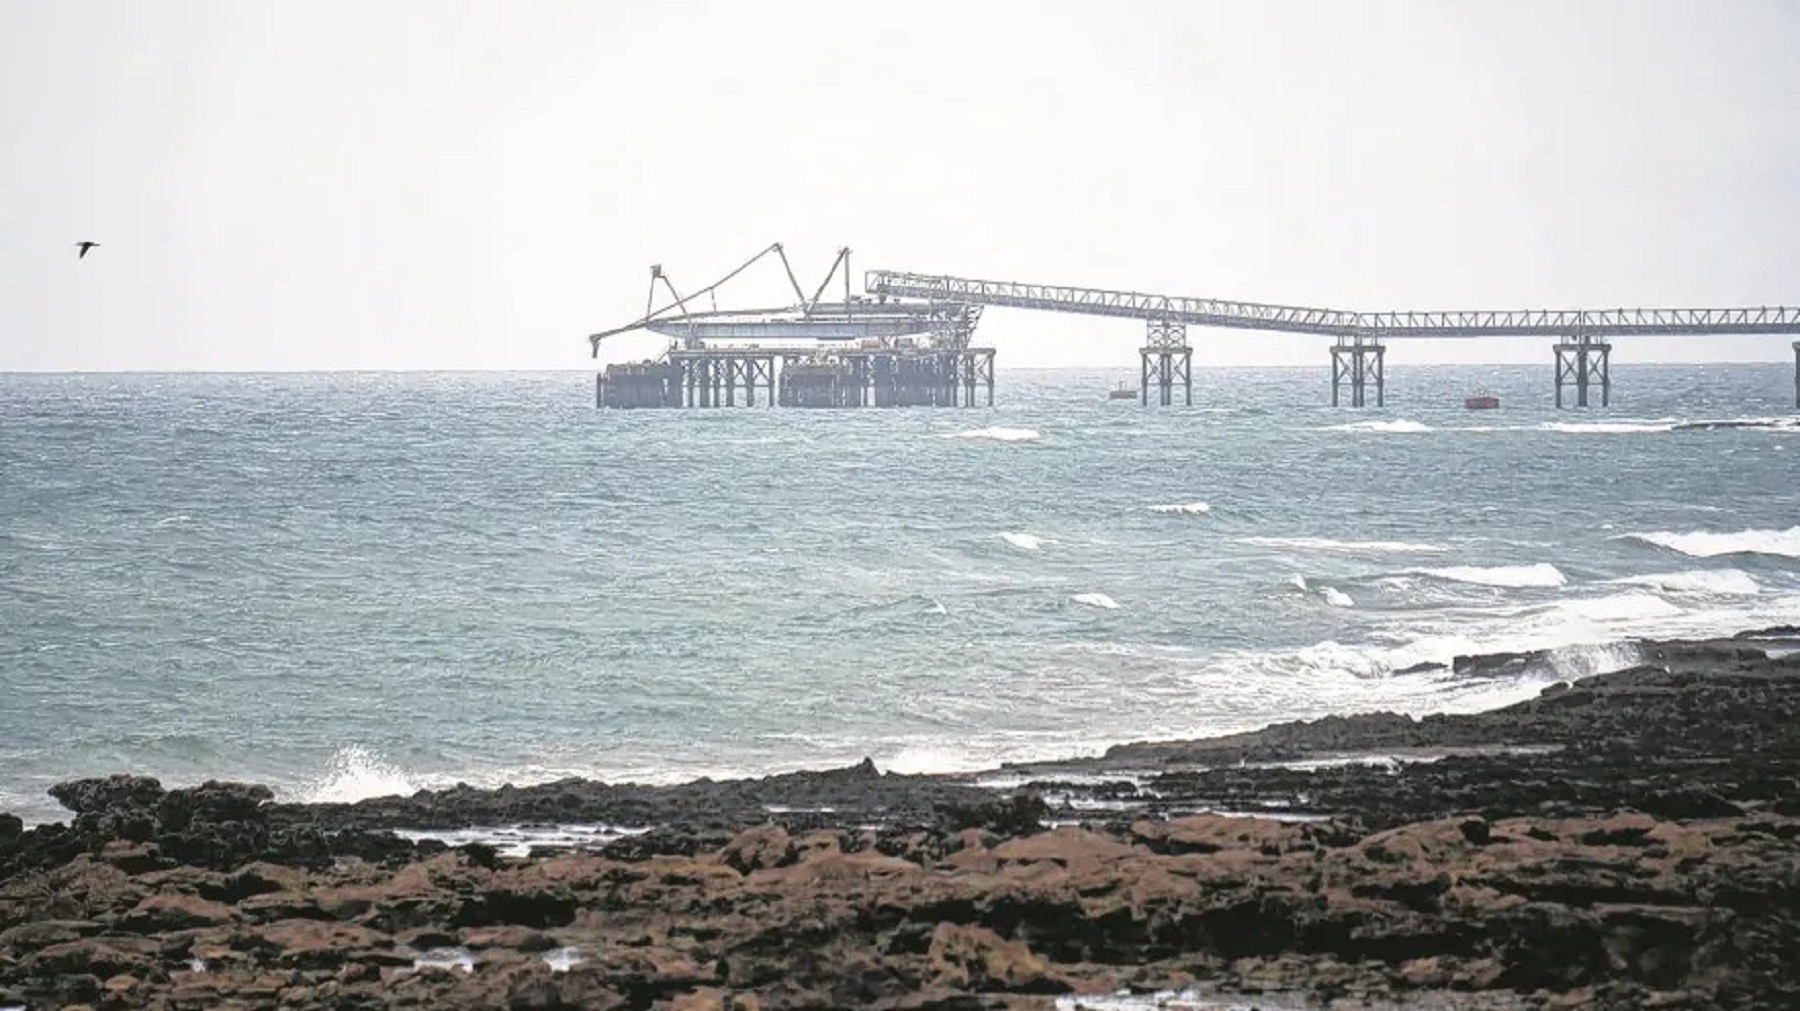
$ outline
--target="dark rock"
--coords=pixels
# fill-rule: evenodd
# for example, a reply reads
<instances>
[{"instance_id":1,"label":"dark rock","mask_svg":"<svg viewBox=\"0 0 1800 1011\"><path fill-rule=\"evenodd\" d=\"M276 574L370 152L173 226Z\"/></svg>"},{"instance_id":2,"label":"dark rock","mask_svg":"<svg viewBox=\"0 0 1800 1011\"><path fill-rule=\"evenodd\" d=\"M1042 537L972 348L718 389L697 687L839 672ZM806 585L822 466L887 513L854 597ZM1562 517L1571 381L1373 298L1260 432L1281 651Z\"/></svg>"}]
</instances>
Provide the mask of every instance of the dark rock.
<instances>
[{"instance_id":1,"label":"dark rock","mask_svg":"<svg viewBox=\"0 0 1800 1011\"><path fill-rule=\"evenodd\" d=\"M179 832L193 823L219 823L260 820L262 806L272 800L273 794L268 788L259 784L209 781L197 787L169 791L158 804L158 815L163 831Z\"/></svg>"},{"instance_id":2,"label":"dark rock","mask_svg":"<svg viewBox=\"0 0 1800 1011\"><path fill-rule=\"evenodd\" d=\"M1475 846L1487 845L1492 839L1491 830L1489 824L1485 819L1473 818L1464 821L1459 825L1459 829L1464 839Z\"/></svg>"},{"instance_id":3,"label":"dark rock","mask_svg":"<svg viewBox=\"0 0 1800 1011\"><path fill-rule=\"evenodd\" d=\"M100 813L116 809L146 809L154 807L165 794L160 782L153 778L128 775L80 779L56 784L49 789L49 794L66 808L77 814Z\"/></svg>"},{"instance_id":4,"label":"dark rock","mask_svg":"<svg viewBox=\"0 0 1800 1011\"><path fill-rule=\"evenodd\" d=\"M477 842L472 842L461 847L463 852L472 864L492 871L498 866L499 858L499 852L497 848L489 844Z\"/></svg>"}]
</instances>

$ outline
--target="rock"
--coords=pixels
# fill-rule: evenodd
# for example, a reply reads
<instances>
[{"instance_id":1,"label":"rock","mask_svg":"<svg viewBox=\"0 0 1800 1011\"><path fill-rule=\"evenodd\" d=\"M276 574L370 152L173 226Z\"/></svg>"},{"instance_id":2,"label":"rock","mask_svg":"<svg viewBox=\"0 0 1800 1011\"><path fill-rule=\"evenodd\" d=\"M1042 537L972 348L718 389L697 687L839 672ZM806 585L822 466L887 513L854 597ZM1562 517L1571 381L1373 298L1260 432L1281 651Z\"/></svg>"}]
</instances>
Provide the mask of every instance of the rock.
<instances>
[{"instance_id":1,"label":"rock","mask_svg":"<svg viewBox=\"0 0 1800 1011\"><path fill-rule=\"evenodd\" d=\"M1492 841L1491 830L1487 820L1479 818L1471 818L1464 821L1459 825L1459 829L1464 839L1470 843L1477 846L1486 845Z\"/></svg>"},{"instance_id":2,"label":"rock","mask_svg":"<svg viewBox=\"0 0 1800 1011\"><path fill-rule=\"evenodd\" d=\"M935 981L954 990L1043 994L1065 993L1071 989L1067 982L1052 972L1048 964L1021 942L1004 940L988 928L944 923L938 925L932 937L928 958Z\"/></svg>"},{"instance_id":3,"label":"rock","mask_svg":"<svg viewBox=\"0 0 1800 1011\"><path fill-rule=\"evenodd\" d=\"M503 887L490 889L464 900L451 918L450 925L456 927L474 927L505 924L541 929L564 926L573 920L577 907L577 900L563 887L550 885L518 888Z\"/></svg>"},{"instance_id":4,"label":"rock","mask_svg":"<svg viewBox=\"0 0 1800 1011\"><path fill-rule=\"evenodd\" d=\"M89 920L42 920L22 923L0 932L0 952L28 951L75 941L100 932L102 928L99 923Z\"/></svg>"},{"instance_id":5,"label":"rock","mask_svg":"<svg viewBox=\"0 0 1800 1011\"><path fill-rule=\"evenodd\" d=\"M22 960L20 964L27 977L45 979L86 974L94 978L94 992L74 999L84 999L98 992L99 979L127 973L147 978L160 972L159 967L152 955L155 946L132 942L139 939L103 938L83 938L76 940L49 945Z\"/></svg>"},{"instance_id":6,"label":"rock","mask_svg":"<svg viewBox=\"0 0 1800 1011\"><path fill-rule=\"evenodd\" d=\"M500 925L464 929L454 943L473 950L496 948L528 953L546 952L559 947L555 939L538 930L515 925Z\"/></svg>"},{"instance_id":7,"label":"rock","mask_svg":"<svg viewBox=\"0 0 1800 1011\"><path fill-rule=\"evenodd\" d=\"M145 898L120 919L117 928L128 933L150 934L219 926L233 922L236 916L230 907L195 896L175 894L160 894Z\"/></svg>"},{"instance_id":8,"label":"rock","mask_svg":"<svg viewBox=\"0 0 1800 1011\"><path fill-rule=\"evenodd\" d=\"M158 815L164 831L180 831L195 822L217 824L229 822L261 820L263 806L273 799L273 793L265 785L244 783L209 781L197 787L169 791L158 803Z\"/></svg>"},{"instance_id":9,"label":"rock","mask_svg":"<svg viewBox=\"0 0 1800 1011\"><path fill-rule=\"evenodd\" d=\"M165 794L160 782L153 778L128 775L80 779L56 784L49 789L49 794L66 808L77 814L101 813L118 809L148 809L154 807Z\"/></svg>"},{"instance_id":10,"label":"rock","mask_svg":"<svg viewBox=\"0 0 1800 1011\"><path fill-rule=\"evenodd\" d=\"M9 813L0 812L0 847L6 847L16 844L23 834L24 826L22 819Z\"/></svg>"},{"instance_id":11,"label":"rock","mask_svg":"<svg viewBox=\"0 0 1800 1011\"><path fill-rule=\"evenodd\" d=\"M138 875L175 866L175 862L164 857L159 847L153 843L139 842L123 839L115 839L105 844L101 852L101 859L130 875Z\"/></svg>"},{"instance_id":12,"label":"rock","mask_svg":"<svg viewBox=\"0 0 1800 1011\"><path fill-rule=\"evenodd\" d=\"M737 835L720 853L720 861L745 875L758 870L787 866L797 859L796 849L787 832L779 826L766 825L747 829Z\"/></svg>"},{"instance_id":13,"label":"rock","mask_svg":"<svg viewBox=\"0 0 1800 1011\"><path fill-rule=\"evenodd\" d=\"M371 954L389 951L392 946L387 938L367 928L355 924L322 922L314 920L291 919L278 921L248 930L246 934L252 944L273 951L277 964L284 967L304 969L333 969L347 962L368 961Z\"/></svg>"}]
</instances>

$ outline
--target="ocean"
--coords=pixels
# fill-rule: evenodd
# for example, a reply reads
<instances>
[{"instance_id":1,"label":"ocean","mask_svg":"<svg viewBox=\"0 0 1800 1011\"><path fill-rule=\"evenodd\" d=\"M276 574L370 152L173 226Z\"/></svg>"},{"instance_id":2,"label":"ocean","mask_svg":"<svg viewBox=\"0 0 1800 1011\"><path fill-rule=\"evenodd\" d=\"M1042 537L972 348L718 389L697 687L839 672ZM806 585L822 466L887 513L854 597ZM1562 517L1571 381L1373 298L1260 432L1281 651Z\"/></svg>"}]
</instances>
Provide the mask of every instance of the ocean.
<instances>
[{"instance_id":1,"label":"ocean","mask_svg":"<svg viewBox=\"0 0 1800 1011\"><path fill-rule=\"evenodd\" d=\"M1115 742L1212 734L1336 712L1474 710L1529 697L1551 681L1632 662L1620 641L1800 623L1800 436L1791 365L1615 366L1611 408L1554 411L1550 368L1392 366L1386 408L1331 409L1326 369L1197 369L1194 408L1146 408L1104 397L1124 371L1000 372L995 409L594 411L591 374L0 375L0 807L35 821L65 816L44 790L71 777L133 771L182 786L215 777L266 782L287 800L343 800L464 782L484 786L579 776L659 782L874 762L885 771L949 771L1096 752ZM1473 652L1553 648L1550 663L1495 678L1416 667ZM1461 397L1479 385L1503 398L1500 411L1464 411ZM1699 420L1756 421L1748 427L1687 429Z\"/></svg>"}]
</instances>

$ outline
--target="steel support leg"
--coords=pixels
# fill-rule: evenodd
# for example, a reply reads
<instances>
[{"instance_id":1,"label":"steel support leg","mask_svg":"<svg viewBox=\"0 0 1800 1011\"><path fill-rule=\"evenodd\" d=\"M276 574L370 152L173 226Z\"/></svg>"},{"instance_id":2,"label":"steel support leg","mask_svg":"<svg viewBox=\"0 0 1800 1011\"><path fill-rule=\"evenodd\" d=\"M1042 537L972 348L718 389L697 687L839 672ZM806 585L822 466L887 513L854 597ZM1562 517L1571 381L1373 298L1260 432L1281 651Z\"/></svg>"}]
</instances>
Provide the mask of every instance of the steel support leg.
<instances>
[{"instance_id":1,"label":"steel support leg","mask_svg":"<svg viewBox=\"0 0 1800 1011\"><path fill-rule=\"evenodd\" d=\"M1589 389L1596 384L1600 387L1600 406L1610 406L1610 343L1584 338L1573 338L1556 345L1556 407L1564 407L1564 386L1573 386L1575 393L1575 407L1589 407Z\"/></svg>"},{"instance_id":2,"label":"steel support leg","mask_svg":"<svg viewBox=\"0 0 1800 1011\"><path fill-rule=\"evenodd\" d=\"M1332 382L1331 405L1336 407L1341 405L1341 390L1347 386L1350 394L1350 406L1359 408L1366 405L1368 386L1373 383L1376 406L1384 406L1385 379L1384 374L1385 346L1358 337L1341 339L1331 348L1332 366Z\"/></svg>"},{"instance_id":3,"label":"steel support leg","mask_svg":"<svg viewBox=\"0 0 1800 1011\"><path fill-rule=\"evenodd\" d=\"M1143 405L1149 405L1149 386L1154 381L1158 389L1158 403L1163 406L1172 406L1174 385L1179 382L1183 388L1185 405L1192 405L1192 350L1186 340L1184 323L1164 320L1148 320L1146 345L1141 349L1141 369L1140 398Z\"/></svg>"}]
</instances>

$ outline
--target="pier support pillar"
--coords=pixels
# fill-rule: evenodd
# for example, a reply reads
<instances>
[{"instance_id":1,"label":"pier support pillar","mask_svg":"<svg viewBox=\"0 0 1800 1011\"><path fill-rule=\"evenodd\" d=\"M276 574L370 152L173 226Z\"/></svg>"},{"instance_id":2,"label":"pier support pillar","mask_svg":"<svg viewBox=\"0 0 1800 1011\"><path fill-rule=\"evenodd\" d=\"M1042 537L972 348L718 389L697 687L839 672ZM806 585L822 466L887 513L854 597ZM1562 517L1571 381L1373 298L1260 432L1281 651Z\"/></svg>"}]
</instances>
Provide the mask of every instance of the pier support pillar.
<instances>
[{"instance_id":1,"label":"pier support pillar","mask_svg":"<svg viewBox=\"0 0 1800 1011\"><path fill-rule=\"evenodd\" d=\"M964 348L958 353L953 375L959 375L963 391L962 407L977 407L977 391L983 385L986 389L986 406L992 407L994 403L994 366L995 350L991 348Z\"/></svg>"},{"instance_id":2,"label":"pier support pillar","mask_svg":"<svg viewBox=\"0 0 1800 1011\"><path fill-rule=\"evenodd\" d=\"M1608 406L1610 398L1610 344L1583 336L1566 339L1555 347L1556 373L1556 407L1564 407L1564 388L1571 385L1575 392L1574 407L1589 407L1589 388L1597 384L1600 390L1600 406Z\"/></svg>"},{"instance_id":3,"label":"pier support pillar","mask_svg":"<svg viewBox=\"0 0 1800 1011\"><path fill-rule=\"evenodd\" d=\"M1795 403L1796 409L1800 409L1800 341L1797 341L1792 345L1795 352Z\"/></svg>"},{"instance_id":4,"label":"pier support pillar","mask_svg":"<svg viewBox=\"0 0 1800 1011\"><path fill-rule=\"evenodd\" d=\"M1147 320L1147 344L1140 349L1141 365L1141 404L1148 406L1151 383L1157 386L1160 406L1170 406L1173 401L1173 388L1178 382L1184 389L1184 404L1192 406L1191 364L1192 350L1186 340L1184 323L1161 320Z\"/></svg>"},{"instance_id":5,"label":"pier support pillar","mask_svg":"<svg viewBox=\"0 0 1800 1011\"><path fill-rule=\"evenodd\" d=\"M1375 338L1355 337L1341 337L1331 349L1332 365L1332 407L1340 406L1340 391L1347 385L1350 391L1349 406L1359 408L1366 405L1366 388L1372 382L1375 388L1375 406L1384 406L1385 375L1384 370L1385 348Z\"/></svg>"},{"instance_id":6,"label":"pier support pillar","mask_svg":"<svg viewBox=\"0 0 1800 1011\"><path fill-rule=\"evenodd\" d=\"M596 377L596 408L631 409L681 407L681 369L673 364L644 362L610 365Z\"/></svg>"}]
</instances>

